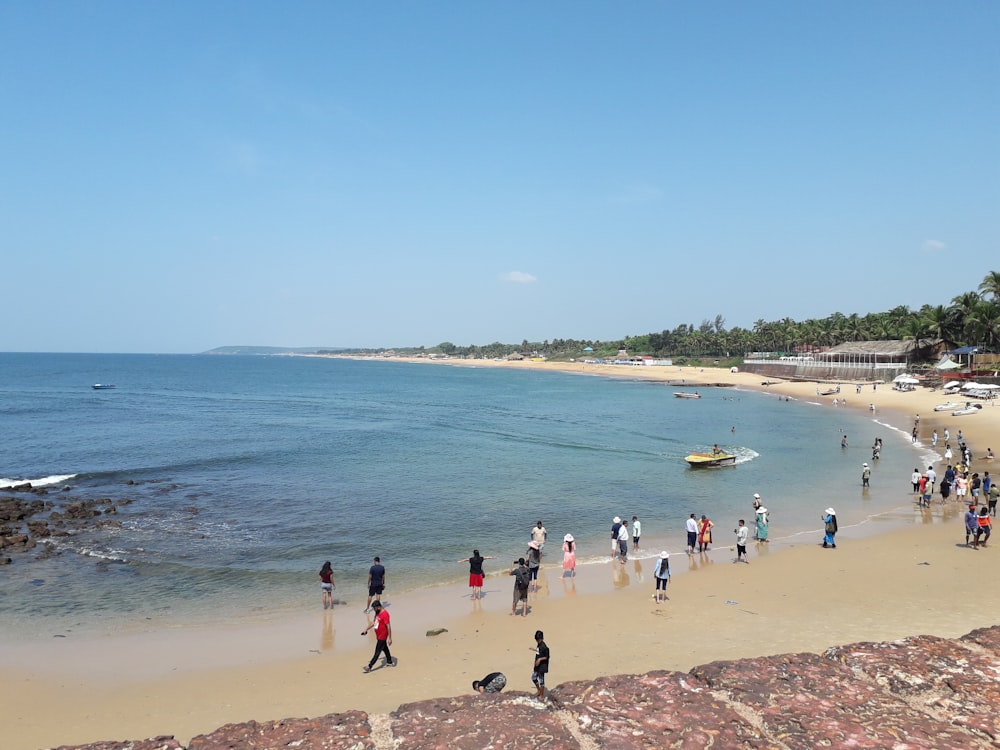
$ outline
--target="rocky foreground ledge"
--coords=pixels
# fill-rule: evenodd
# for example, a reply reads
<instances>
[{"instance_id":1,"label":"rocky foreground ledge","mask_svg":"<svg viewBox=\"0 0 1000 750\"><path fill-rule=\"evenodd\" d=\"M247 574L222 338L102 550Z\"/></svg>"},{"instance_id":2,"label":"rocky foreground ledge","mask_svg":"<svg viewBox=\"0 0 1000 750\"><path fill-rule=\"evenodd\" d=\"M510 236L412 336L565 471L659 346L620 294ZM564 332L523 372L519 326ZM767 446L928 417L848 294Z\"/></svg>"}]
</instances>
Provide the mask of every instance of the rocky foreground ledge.
<instances>
[{"instance_id":1,"label":"rocky foreground ledge","mask_svg":"<svg viewBox=\"0 0 1000 750\"><path fill-rule=\"evenodd\" d=\"M871 748L896 750L1000 747L1000 626L976 630L956 640L922 636L881 643L861 643L831 648L821 655L805 653L709 663L685 673L660 671L561 684L552 691L553 701L544 707L526 693L463 696L410 703L385 716L352 711L313 718L230 724L189 741L187 750L298 748L302 750L466 750L534 748L577 750L652 748ZM167 736L137 741L107 741L75 747L88 750L179 750L186 747Z\"/></svg>"}]
</instances>

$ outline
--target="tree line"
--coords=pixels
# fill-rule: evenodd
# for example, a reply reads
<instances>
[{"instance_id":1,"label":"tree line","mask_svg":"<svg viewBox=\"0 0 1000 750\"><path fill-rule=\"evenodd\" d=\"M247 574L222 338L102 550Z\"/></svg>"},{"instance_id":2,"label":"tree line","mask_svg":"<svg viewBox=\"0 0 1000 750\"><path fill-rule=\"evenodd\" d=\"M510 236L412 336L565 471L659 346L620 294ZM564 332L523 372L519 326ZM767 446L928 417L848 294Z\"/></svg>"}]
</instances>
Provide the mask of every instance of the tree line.
<instances>
[{"instance_id":1,"label":"tree line","mask_svg":"<svg viewBox=\"0 0 1000 750\"><path fill-rule=\"evenodd\" d=\"M727 330L723 316L703 320L699 325L681 324L672 329L625 337L615 341L557 339L534 342L523 340L520 344L495 342L487 345L459 346L447 341L430 348L396 349L399 354L433 353L470 358L503 358L515 353L554 359L615 357L622 349L630 356L737 359L751 352L792 352L807 347L830 347L853 341L869 341L942 339L957 346L978 345L994 351L1000 348L1000 272L990 271L976 289L956 296L946 305L924 305L914 311L904 304L885 311L861 315L836 312L824 318L799 321L787 317L776 321L757 320L750 329L736 326Z\"/></svg>"}]
</instances>

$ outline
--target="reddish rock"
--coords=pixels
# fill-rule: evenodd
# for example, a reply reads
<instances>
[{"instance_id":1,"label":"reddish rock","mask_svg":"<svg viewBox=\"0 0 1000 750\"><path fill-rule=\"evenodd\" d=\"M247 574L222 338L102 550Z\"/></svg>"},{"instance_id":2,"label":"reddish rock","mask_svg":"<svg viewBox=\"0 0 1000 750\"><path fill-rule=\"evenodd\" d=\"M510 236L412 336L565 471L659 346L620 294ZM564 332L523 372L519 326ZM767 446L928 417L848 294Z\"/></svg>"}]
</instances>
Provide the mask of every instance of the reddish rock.
<instances>
[{"instance_id":1,"label":"reddish rock","mask_svg":"<svg viewBox=\"0 0 1000 750\"><path fill-rule=\"evenodd\" d=\"M968 733L909 707L906 703L874 684L858 679L850 667L812 652L726 662L715 662L692 669L690 673L714 691L725 691L731 701L745 705L759 713L764 731L789 748L805 750L823 746L878 749L887 748L967 748L970 740Z\"/></svg>"},{"instance_id":2,"label":"reddish rock","mask_svg":"<svg viewBox=\"0 0 1000 750\"><path fill-rule=\"evenodd\" d=\"M567 710L573 714L580 728L598 747L619 750L658 748L774 748L774 743L764 738L761 732L724 702L715 698L705 685L681 673L659 671L637 676L611 676L585 682L573 682L560 685L555 692Z\"/></svg>"},{"instance_id":3,"label":"reddish rock","mask_svg":"<svg viewBox=\"0 0 1000 750\"><path fill-rule=\"evenodd\" d=\"M371 738L371 730L366 713L359 711L330 714L312 719L296 718L265 722L252 721L239 724L228 724L209 734L193 737L187 750L262 750L270 748L295 748L299 750L375 750L376 746Z\"/></svg>"},{"instance_id":4,"label":"reddish rock","mask_svg":"<svg viewBox=\"0 0 1000 750\"><path fill-rule=\"evenodd\" d=\"M927 706L927 710L957 725L967 727L983 739L997 740L1000 736L1000 715L995 711L1000 704L1000 653L970 648L963 640L951 640L928 636L918 636L885 643L861 643L829 649L827 654L869 677L889 691L910 699L911 703Z\"/></svg>"},{"instance_id":5,"label":"reddish rock","mask_svg":"<svg viewBox=\"0 0 1000 750\"><path fill-rule=\"evenodd\" d=\"M393 735L396 741L395 747L410 750L482 750L487 747L508 750L547 748L554 750L578 750L580 745L558 717L528 694L508 693L491 695L479 694L424 701L404 705L391 714Z\"/></svg>"},{"instance_id":6,"label":"reddish rock","mask_svg":"<svg viewBox=\"0 0 1000 750\"><path fill-rule=\"evenodd\" d=\"M173 736L161 736L143 740L118 742L112 741L98 742L85 745L71 746L61 746L55 750L183 750L183 746L176 741Z\"/></svg>"}]
</instances>

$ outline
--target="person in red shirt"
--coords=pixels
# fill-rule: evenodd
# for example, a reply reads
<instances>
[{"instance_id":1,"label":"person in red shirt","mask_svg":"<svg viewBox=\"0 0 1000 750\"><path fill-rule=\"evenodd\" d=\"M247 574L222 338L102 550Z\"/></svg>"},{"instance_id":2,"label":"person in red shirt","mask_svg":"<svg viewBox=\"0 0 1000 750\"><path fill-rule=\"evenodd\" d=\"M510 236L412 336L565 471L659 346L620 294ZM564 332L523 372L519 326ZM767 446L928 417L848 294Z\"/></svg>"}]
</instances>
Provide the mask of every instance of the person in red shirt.
<instances>
[{"instance_id":1,"label":"person in red shirt","mask_svg":"<svg viewBox=\"0 0 1000 750\"><path fill-rule=\"evenodd\" d=\"M397 660L391 656L390 649L392 638L389 612L383 609L380 601L376 600L371 605L374 612L374 620L361 634L366 635L374 627L377 642L374 654L369 663L362 670L366 673L370 672L381 654L385 654L385 662L387 666L396 666Z\"/></svg>"}]
</instances>

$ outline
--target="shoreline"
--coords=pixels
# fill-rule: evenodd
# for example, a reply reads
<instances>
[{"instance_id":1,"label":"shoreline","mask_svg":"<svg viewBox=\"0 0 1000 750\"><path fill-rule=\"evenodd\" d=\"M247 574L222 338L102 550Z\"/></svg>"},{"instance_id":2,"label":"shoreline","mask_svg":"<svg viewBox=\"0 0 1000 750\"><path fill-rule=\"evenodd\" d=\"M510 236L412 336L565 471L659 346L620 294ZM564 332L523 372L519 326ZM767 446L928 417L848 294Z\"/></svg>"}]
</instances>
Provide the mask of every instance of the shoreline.
<instances>
[{"instance_id":1,"label":"shoreline","mask_svg":"<svg viewBox=\"0 0 1000 750\"><path fill-rule=\"evenodd\" d=\"M685 670L709 660L822 650L834 644L862 640L885 640L925 633L954 638L975 627L996 624L990 616L1000 597L973 584L993 547L975 553L961 545L963 507L953 501L944 506L935 504L905 528L852 536L845 526L836 552L818 549L818 536L774 545L750 545L751 565L733 565L727 544L720 542L708 559L672 553L671 566L698 575L676 575L669 586L669 602L658 605L651 600L653 559L579 566L575 581L561 579L556 544L540 577L545 580L527 618L509 616L511 581L501 574L488 577L482 604L469 601L464 584L434 586L387 599L393 620L398 668L360 675L374 643L358 634L367 623L358 605L281 621L147 632L87 640L70 638L40 641L29 648L0 645L0 679L17 688L0 713L15 749L172 734L183 741L229 722L318 715L353 708L381 714L409 701L468 692L470 681L498 668L508 674L508 690L530 690L525 669L534 630L542 627L553 650L552 686L568 680L659 669ZM929 392L898 393L887 388L861 395L845 392L849 409L885 408L889 423L901 423L920 412L923 432L946 424L931 409L942 397ZM524 367L666 382L693 374L691 368L535 363L492 363L438 360L431 364ZM833 399L814 396L814 384L783 382L764 387L759 376L709 369L713 382L827 404ZM979 455L1000 442L1000 412L988 406L967 421L948 417L953 433L958 423ZM448 631L431 639L422 631L445 626ZM60 705L58 728L50 721L52 705Z\"/></svg>"}]
</instances>

